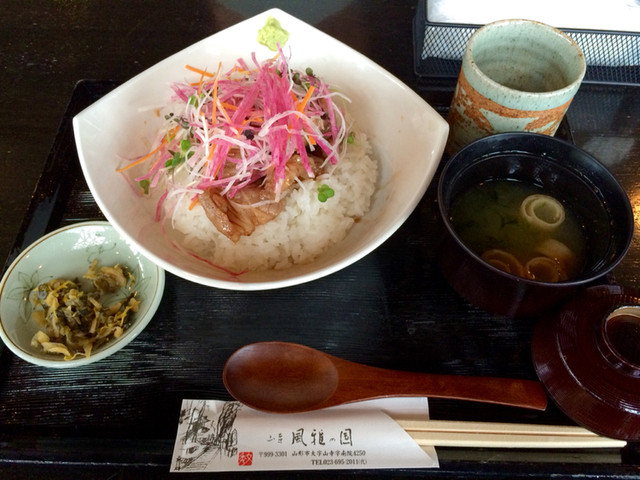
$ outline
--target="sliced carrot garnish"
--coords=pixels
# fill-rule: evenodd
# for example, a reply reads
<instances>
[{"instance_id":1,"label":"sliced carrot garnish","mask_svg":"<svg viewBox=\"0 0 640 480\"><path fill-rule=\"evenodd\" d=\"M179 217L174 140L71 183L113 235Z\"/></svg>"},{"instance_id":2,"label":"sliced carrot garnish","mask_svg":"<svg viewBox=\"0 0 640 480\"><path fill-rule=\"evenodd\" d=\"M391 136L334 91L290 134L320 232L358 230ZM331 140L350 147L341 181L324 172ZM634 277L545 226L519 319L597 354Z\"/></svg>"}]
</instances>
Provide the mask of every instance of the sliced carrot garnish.
<instances>
[{"instance_id":1,"label":"sliced carrot garnish","mask_svg":"<svg viewBox=\"0 0 640 480\"><path fill-rule=\"evenodd\" d=\"M189 212L191 210L198 204L199 200L198 196L195 196L192 201L188 207Z\"/></svg>"},{"instance_id":2,"label":"sliced carrot garnish","mask_svg":"<svg viewBox=\"0 0 640 480\"><path fill-rule=\"evenodd\" d=\"M170 130L165 136L158 147L157 147L147 154L135 161L127 165L116 170L118 172L125 171L133 167L142 163L159 151L165 146L167 142L167 138L173 139L176 132L182 127L178 126Z\"/></svg>"},{"instance_id":3,"label":"sliced carrot garnish","mask_svg":"<svg viewBox=\"0 0 640 480\"><path fill-rule=\"evenodd\" d=\"M190 65L185 65L186 69L199 74L203 77L214 77L214 74L198 68L194 67Z\"/></svg>"},{"instance_id":4,"label":"sliced carrot garnish","mask_svg":"<svg viewBox=\"0 0 640 480\"><path fill-rule=\"evenodd\" d=\"M133 167L142 163L159 151L166 143L166 140L163 139L159 146L144 156L133 162L123 167L117 169L116 171L119 172L125 171Z\"/></svg>"},{"instance_id":5,"label":"sliced carrot garnish","mask_svg":"<svg viewBox=\"0 0 640 480\"><path fill-rule=\"evenodd\" d=\"M304 109L306 105L310 99L315 89L314 85L310 85L310 86L301 102L297 104L296 108L299 112L303 112Z\"/></svg>"},{"instance_id":6,"label":"sliced carrot garnish","mask_svg":"<svg viewBox=\"0 0 640 480\"><path fill-rule=\"evenodd\" d=\"M227 102L220 102L220 103L225 109L234 111L238 109L239 108L235 105L231 104Z\"/></svg>"}]
</instances>

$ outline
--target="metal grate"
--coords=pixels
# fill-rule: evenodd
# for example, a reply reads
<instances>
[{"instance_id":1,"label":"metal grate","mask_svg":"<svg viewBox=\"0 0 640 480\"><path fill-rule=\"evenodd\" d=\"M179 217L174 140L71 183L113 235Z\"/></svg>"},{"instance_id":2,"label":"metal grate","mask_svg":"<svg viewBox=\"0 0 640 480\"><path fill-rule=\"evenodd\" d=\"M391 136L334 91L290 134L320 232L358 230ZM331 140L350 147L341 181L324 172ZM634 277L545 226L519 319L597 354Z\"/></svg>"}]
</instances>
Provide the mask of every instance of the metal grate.
<instances>
[{"instance_id":1,"label":"metal grate","mask_svg":"<svg viewBox=\"0 0 640 480\"><path fill-rule=\"evenodd\" d=\"M640 34L628 32L610 32L586 30L562 29L573 38L583 51L587 65L584 81L623 84L640 84ZM426 17L426 0L419 2L414 24L414 61L416 73L421 76L442 77L457 77L461 64L461 59L468 39L480 25L465 25L430 23Z\"/></svg>"}]
</instances>

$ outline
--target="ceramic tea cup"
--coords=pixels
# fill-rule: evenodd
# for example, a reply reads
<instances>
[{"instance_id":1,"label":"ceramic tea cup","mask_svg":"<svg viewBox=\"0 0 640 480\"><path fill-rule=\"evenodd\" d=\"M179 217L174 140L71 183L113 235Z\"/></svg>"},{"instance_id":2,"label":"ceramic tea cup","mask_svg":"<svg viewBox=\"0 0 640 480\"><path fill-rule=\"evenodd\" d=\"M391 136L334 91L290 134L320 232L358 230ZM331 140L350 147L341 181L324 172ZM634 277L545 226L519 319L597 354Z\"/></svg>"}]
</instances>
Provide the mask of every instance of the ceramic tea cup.
<instances>
[{"instance_id":1,"label":"ceramic tea cup","mask_svg":"<svg viewBox=\"0 0 640 480\"><path fill-rule=\"evenodd\" d=\"M523 131L550 135L554 135L582 81L586 70L586 63L581 49L569 36L557 29L539 22L520 19L496 21L481 27L471 36L463 55L460 73L449 113L450 134L446 152L453 154L472 141L491 134L515 131Z\"/></svg>"}]
</instances>

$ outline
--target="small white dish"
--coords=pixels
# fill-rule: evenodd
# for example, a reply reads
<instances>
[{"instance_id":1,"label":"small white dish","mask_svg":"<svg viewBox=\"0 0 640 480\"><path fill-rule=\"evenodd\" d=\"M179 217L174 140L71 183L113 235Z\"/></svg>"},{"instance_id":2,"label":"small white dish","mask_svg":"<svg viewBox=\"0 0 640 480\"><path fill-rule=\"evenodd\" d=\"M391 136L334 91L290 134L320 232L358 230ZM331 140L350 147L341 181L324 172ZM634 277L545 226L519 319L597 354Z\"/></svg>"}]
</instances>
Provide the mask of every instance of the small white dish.
<instances>
[{"instance_id":1,"label":"small white dish","mask_svg":"<svg viewBox=\"0 0 640 480\"><path fill-rule=\"evenodd\" d=\"M147 325L156 312L162 298L165 280L165 271L143 256L135 246L123 239L107 221L92 221L66 226L48 234L27 247L11 264L0 282L0 336L8 348L19 357L33 364L46 367L61 368L77 367L98 361L111 355L130 343ZM33 288L54 278L76 279L82 277L96 257L99 264L111 266L118 264L127 265L135 279L135 288L141 303L130 325L119 338L111 340L94 351L89 358L81 357L67 361L60 355L43 352L40 348L31 346L31 340L39 328L31 318L32 306L29 300L29 294Z\"/></svg>"},{"instance_id":2,"label":"small white dish","mask_svg":"<svg viewBox=\"0 0 640 480\"><path fill-rule=\"evenodd\" d=\"M313 27L278 9L271 9L209 37L169 57L125 83L77 115L72 121L80 163L87 183L99 207L114 227L161 267L182 278L205 285L235 290L263 290L290 286L320 278L348 266L371 252L391 236L407 219L423 196L437 169L448 134L448 123L413 90L362 54ZM269 16L275 17L290 34L285 48L291 52L291 67L303 69L310 67L326 82L351 99L349 109L358 126L367 136L379 165L378 181L370 209L350 230L346 237L312 262L281 270L267 270L234 275L214 267L175 247L155 219L156 202L141 198L116 170L121 160L146 153L163 119L155 111L170 98L170 84L190 78L184 67L188 64L215 72L220 61L224 70L233 66L238 58L249 60L252 53L260 60L274 57L274 52L257 42L258 30L262 28Z\"/></svg>"}]
</instances>

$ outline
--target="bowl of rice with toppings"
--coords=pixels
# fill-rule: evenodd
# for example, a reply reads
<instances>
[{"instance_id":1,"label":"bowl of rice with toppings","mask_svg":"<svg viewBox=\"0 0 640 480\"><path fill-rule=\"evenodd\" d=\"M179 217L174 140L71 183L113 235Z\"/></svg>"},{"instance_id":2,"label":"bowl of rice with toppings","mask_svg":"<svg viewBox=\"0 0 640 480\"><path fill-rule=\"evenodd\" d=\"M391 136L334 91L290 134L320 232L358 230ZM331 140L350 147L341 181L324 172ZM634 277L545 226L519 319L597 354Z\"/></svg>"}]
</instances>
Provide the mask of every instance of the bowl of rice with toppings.
<instances>
[{"instance_id":1,"label":"bowl of rice with toppings","mask_svg":"<svg viewBox=\"0 0 640 480\"><path fill-rule=\"evenodd\" d=\"M78 154L86 181L98 205L111 224L141 249L148 258L177 276L205 285L236 290L262 290L289 286L320 278L352 264L378 247L404 223L424 194L439 164L448 132L446 121L410 88L358 52L280 10L272 9L196 43L126 82L76 116L73 122Z\"/></svg>"}]
</instances>

